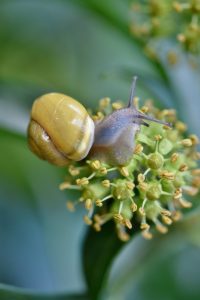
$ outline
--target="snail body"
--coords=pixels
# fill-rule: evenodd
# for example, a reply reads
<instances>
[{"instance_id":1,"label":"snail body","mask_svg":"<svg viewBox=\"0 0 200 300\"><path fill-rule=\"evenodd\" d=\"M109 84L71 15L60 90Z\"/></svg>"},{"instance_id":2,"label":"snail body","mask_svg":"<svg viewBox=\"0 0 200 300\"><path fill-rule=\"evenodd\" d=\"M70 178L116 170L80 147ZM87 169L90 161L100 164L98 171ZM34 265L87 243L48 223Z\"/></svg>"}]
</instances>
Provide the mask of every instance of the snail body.
<instances>
[{"instance_id":1,"label":"snail body","mask_svg":"<svg viewBox=\"0 0 200 300\"><path fill-rule=\"evenodd\" d=\"M70 97L63 94L55 93L46 94L35 100L31 113L31 119L28 128L28 140L30 149L38 156L42 159L46 160L53 164L60 166L67 165L72 160L79 161L88 156L105 162L109 164L122 165L127 164L133 155L135 135L139 130L141 125L150 126L143 120L149 120L170 126L169 124L155 119L140 112L136 108L133 103L136 80L135 76L131 88L131 93L128 106L113 112L101 121L95 123L91 118L82 104Z\"/></svg>"},{"instance_id":2,"label":"snail body","mask_svg":"<svg viewBox=\"0 0 200 300\"><path fill-rule=\"evenodd\" d=\"M133 122L135 111L134 113L134 109L126 108L117 110L103 119L103 120L95 126L95 133L94 142L90 152L90 154L93 158L115 165L123 165L127 163L132 156L135 143L134 141L136 132L139 130L140 126L139 122L135 123Z\"/></svg>"}]
</instances>

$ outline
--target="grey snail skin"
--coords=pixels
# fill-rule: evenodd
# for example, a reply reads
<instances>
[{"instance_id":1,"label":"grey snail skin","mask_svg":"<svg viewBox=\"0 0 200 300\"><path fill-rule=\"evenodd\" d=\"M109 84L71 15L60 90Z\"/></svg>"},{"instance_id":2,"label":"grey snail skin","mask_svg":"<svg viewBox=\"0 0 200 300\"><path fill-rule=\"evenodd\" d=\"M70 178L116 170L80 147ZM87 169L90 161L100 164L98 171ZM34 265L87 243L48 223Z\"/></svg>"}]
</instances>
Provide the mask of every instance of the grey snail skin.
<instances>
[{"instance_id":1,"label":"grey snail skin","mask_svg":"<svg viewBox=\"0 0 200 300\"><path fill-rule=\"evenodd\" d=\"M87 112L83 105L76 100L66 95L57 93L52 93L46 94L35 100L32 107L31 118L28 128L28 141L31 151L35 153L38 157L58 166L63 166L67 165L72 161L80 161L87 157L97 159L111 165L126 165L132 157L135 145L135 135L140 129L140 125L149 126L144 120L160 123L167 126L171 126L170 124L153 118L142 113L135 108L133 101L137 77L135 76L132 83L130 96L128 106L117 110L108 115L101 122L94 122Z\"/></svg>"},{"instance_id":2,"label":"grey snail skin","mask_svg":"<svg viewBox=\"0 0 200 300\"><path fill-rule=\"evenodd\" d=\"M96 158L109 164L118 165L126 165L132 157L135 145L135 135L140 129L140 125L149 126L144 120L152 121L168 126L172 126L168 123L166 123L146 115L138 111L134 105L133 101L137 77L134 77L132 83L130 96L128 106L124 108L117 110L113 112L107 116L99 123L95 127L94 142L90 151L90 155Z\"/></svg>"}]
</instances>

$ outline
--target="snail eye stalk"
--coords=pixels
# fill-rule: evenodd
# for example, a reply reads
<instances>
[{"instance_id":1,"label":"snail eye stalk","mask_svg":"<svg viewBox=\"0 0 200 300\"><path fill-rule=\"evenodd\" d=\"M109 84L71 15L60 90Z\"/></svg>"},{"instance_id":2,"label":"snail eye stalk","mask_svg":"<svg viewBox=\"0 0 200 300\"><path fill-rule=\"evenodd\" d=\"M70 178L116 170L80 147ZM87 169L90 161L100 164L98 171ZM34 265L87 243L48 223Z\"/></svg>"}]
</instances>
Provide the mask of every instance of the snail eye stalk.
<instances>
[{"instance_id":1,"label":"snail eye stalk","mask_svg":"<svg viewBox=\"0 0 200 300\"><path fill-rule=\"evenodd\" d=\"M136 84L137 80L137 76L134 76L133 79L131 87L129 100L128 107L129 108L135 108L133 101L135 94Z\"/></svg>"}]
</instances>

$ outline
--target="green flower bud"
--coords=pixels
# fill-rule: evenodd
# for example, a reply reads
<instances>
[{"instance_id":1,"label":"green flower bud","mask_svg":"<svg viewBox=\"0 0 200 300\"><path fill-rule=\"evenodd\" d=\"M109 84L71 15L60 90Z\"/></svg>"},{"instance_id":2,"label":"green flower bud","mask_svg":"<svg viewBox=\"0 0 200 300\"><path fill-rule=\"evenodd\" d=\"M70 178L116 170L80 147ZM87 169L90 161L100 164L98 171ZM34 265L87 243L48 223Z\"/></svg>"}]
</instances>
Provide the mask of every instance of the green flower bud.
<instances>
[{"instance_id":1,"label":"green flower bud","mask_svg":"<svg viewBox=\"0 0 200 300\"><path fill-rule=\"evenodd\" d=\"M150 183L149 187L147 191L146 196L149 199L147 200L151 200L153 201L159 199L161 195L162 191L161 185L159 183L155 182L156 183Z\"/></svg>"},{"instance_id":2,"label":"green flower bud","mask_svg":"<svg viewBox=\"0 0 200 300\"><path fill-rule=\"evenodd\" d=\"M130 221L131 217L132 219L133 213L131 209L131 201L127 200L128 201L124 201L123 204L122 208L120 213L124 219L129 219ZM114 215L119 214L120 206L121 202L119 201L115 201L112 206L111 209L112 214Z\"/></svg>"},{"instance_id":3,"label":"green flower bud","mask_svg":"<svg viewBox=\"0 0 200 300\"><path fill-rule=\"evenodd\" d=\"M162 210L158 201L153 201L155 202L148 202L145 206L145 211L146 217L150 219L151 220L153 220L157 218L161 212Z\"/></svg>"},{"instance_id":4,"label":"green flower bud","mask_svg":"<svg viewBox=\"0 0 200 300\"><path fill-rule=\"evenodd\" d=\"M184 175L180 172L178 173L177 173L173 182L175 188L180 188L180 187L185 185Z\"/></svg>"},{"instance_id":5,"label":"green flower bud","mask_svg":"<svg viewBox=\"0 0 200 300\"><path fill-rule=\"evenodd\" d=\"M113 188L112 187L112 192L113 198L115 198L117 200L126 200L131 198L134 194L132 190L128 188L127 187L127 180L121 179L119 179L115 181L115 184Z\"/></svg>"},{"instance_id":6,"label":"green flower bud","mask_svg":"<svg viewBox=\"0 0 200 300\"><path fill-rule=\"evenodd\" d=\"M108 194L109 189L102 186L102 184L99 180L98 182L88 184L88 185L83 188L82 197L85 199L100 199L104 197Z\"/></svg>"},{"instance_id":7,"label":"green flower bud","mask_svg":"<svg viewBox=\"0 0 200 300\"><path fill-rule=\"evenodd\" d=\"M148 156L147 163L150 168L154 170L156 170L162 168L162 167L164 163L164 159L162 155L156 152L157 153L153 153Z\"/></svg>"},{"instance_id":8,"label":"green flower bud","mask_svg":"<svg viewBox=\"0 0 200 300\"><path fill-rule=\"evenodd\" d=\"M174 186L173 181L165 179L162 179L161 183L162 187L162 189L164 192L173 193L175 189Z\"/></svg>"}]
</instances>

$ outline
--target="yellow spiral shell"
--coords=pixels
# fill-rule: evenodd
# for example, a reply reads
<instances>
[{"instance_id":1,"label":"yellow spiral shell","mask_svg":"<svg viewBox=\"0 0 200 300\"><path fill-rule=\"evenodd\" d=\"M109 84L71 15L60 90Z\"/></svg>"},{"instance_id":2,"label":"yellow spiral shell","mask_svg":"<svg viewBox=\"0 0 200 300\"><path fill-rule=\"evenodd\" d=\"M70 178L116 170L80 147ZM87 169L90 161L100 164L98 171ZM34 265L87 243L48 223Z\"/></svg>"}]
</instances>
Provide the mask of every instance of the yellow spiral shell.
<instances>
[{"instance_id":1,"label":"yellow spiral shell","mask_svg":"<svg viewBox=\"0 0 200 300\"><path fill-rule=\"evenodd\" d=\"M82 104L70 97L59 93L50 93L42 96L33 103L31 114L31 120L28 129L28 139L29 145L32 151L41 158L47 160L52 163L60 166L68 164L69 160L79 161L86 157L92 145L94 138L94 122L90 117Z\"/></svg>"}]
</instances>

